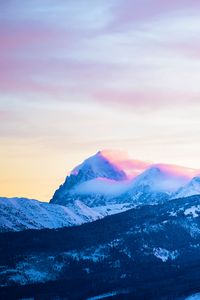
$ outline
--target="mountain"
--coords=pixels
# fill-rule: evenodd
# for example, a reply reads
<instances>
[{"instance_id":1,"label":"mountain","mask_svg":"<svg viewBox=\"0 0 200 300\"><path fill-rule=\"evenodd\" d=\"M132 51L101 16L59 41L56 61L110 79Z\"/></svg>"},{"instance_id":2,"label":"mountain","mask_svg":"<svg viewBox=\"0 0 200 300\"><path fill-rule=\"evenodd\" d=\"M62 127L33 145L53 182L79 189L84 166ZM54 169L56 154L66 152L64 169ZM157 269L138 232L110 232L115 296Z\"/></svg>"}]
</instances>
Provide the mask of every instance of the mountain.
<instances>
[{"instance_id":1,"label":"mountain","mask_svg":"<svg viewBox=\"0 0 200 300\"><path fill-rule=\"evenodd\" d=\"M152 191L170 193L175 191L182 186L189 180L187 176L186 176L181 172L174 172L173 166L161 164L157 164L159 165L153 165L151 166L141 174L135 178L134 182L133 180L134 187L139 187L148 186L150 187Z\"/></svg>"},{"instance_id":2,"label":"mountain","mask_svg":"<svg viewBox=\"0 0 200 300\"><path fill-rule=\"evenodd\" d=\"M188 183L177 191L173 197L174 198L182 198L194 195L196 195L200 194L200 176L196 176Z\"/></svg>"},{"instance_id":3,"label":"mountain","mask_svg":"<svg viewBox=\"0 0 200 300\"><path fill-rule=\"evenodd\" d=\"M71 175L67 177L63 185L58 188L50 202L68 206L73 206L74 201L78 200L90 207L104 206L117 204L128 203L132 205L136 205L144 203L154 203L160 201L165 201L169 199L172 193L176 192L181 187L185 185L189 180L188 176L184 175L182 168L176 168L173 166L161 164L156 165L152 165L139 175L132 178L127 178L125 172L112 162L112 163L104 156L104 152L98 152L97 154L89 158L71 172Z\"/></svg>"},{"instance_id":4,"label":"mountain","mask_svg":"<svg viewBox=\"0 0 200 300\"><path fill-rule=\"evenodd\" d=\"M71 226L78 225L100 219L108 215L115 214L126 210L131 208L132 206L128 204L100 206L91 208L86 205L77 199L74 203L73 206L69 207L53 204L46 203L31 199L23 198L6 198L0 197L0 232L15 231L21 231L29 229L41 229L45 228L54 229L58 228Z\"/></svg>"},{"instance_id":5,"label":"mountain","mask_svg":"<svg viewBox=\"0 0 200 300\"><path fill-rule=\"evenodd\" d=\"M129 189L126 194L125 198L130 200L126 202L131 202L137 204L153 204L169 200L172 194L177 191L180 187L184 185L189 181L189 177L183 174L181 169L175 172L173 166L161 164L156 164L158 165L153 165L148 168L141 174L134 178L129 186Z\"/></svg>"},{"instance_id":6,"label":"mountain","mask_svg":"<svg viewBox=\"0 0 200 300\"><path fill-rule=\"evenodd\" d=\"M107 178L109 179L118 181L119 180L124 180L127 178L125 173L123 170L119 169L119 167L113 163L110 162L109 159L104 156L104 151L100 151L95 154L95 155L90 157L84 161L84 162L76 167L72 170L71 175L73 175L80 176L82 181L85 181L90 179L99 178Z\"/></svg>"},{"instance_id":7,"label":"mountain","mask_svg":"<svg viewBox=\"0 0 200 300\"><path fill-rule=\"evenodd\" d=\"M182 168L160 164L150 166L138 175L131 178L115 163L107 158L103 152L99 152L75 168L55 193L50 203L46 203L35 200L23 198L0 198L0 299L6 299L87 299L144 299L152 300L175 299L179 300L198 295L200 290L199 286L200 266L199 260L200 250L200 196L186 196L200 193L200 177L191 178L192 171L189 175Z\"/></svg>"},{"instance_id":8,"label":"mountain","mask_svg":"<svg viewBox=\"0 0 200 300\"><path fill-rule=\"evenodd\" d=\"M60 204L65 205L72 204L75 199L83 198L88 198L84 195L94 195L98 198L103 198L108 188L105 184L109 182L114 183L122 181L126 181L127 177L124 171L118 168L118 166L110 162L103 154L104 153L100 151L93 156L87 159L81 164L72 170L71 174L67 177L65 181L55 192L49 203ZM89 183L85 188L84 183ZM87 204L87 201L83 201ZM93 207L95 204L93 201ZM100 205L102 203L97 203Z\"/></svg>"},{"instance_id":9,"label":"mountain","mask_svg":"<svg viewBox=\"0 0 200 300\"><path fill-rule=\"evenodd\" d=\"M0 280L1 284L0 293L0 299L22 299L26 298L43 299L136 299L160 300L167 299L185 299L191 295L197 295L200 291L199 283L200 271L200 246L199 242L200 236L200 196L193 196L188 198L178 199L155 205L145 205L89 223L74 227L62 228L55 230L33 230L5 233L0 233Z\"/></svg>"},{"instance_id":10,"label":"mountain","mask_svg":"<svg viewBox=\"0 0 200 300\"><path fill-rule=\"evenodd\" d=\"M194 178L191 182L188 176L187 177L181 168L160 164L150 166L138 176L132 178L128 178L123 170L115 163L106 157L104 152L100 152L87 159L81 164L74 168L71 173L55 193L49 204L34 200L18 198L8 199L0 198L0 214L1 212L0 227L0 231L17 231L27 229L57 228L68 226L78 225L98 219L127 210L139 205L156 204L168 201L173 198L178 198L199 193L199 181L198 177Z\"/></svg>"},{"instance_id":11,"label":"mountain","mask_svg":"<svg viewBox=\"0 0 200 300\"><path fill-rule=\"evenodd\" d=\"M67 226L78 225L98 219L103 217L103 214L100 214L96 211L89 208L85 205L76 201L73 209L64 206L58 205L53 205L35 200L23 198L4 198L0 197L0 231L19 231L28 229L57 228L63 227Z\"/></svg>"}]
</instances>

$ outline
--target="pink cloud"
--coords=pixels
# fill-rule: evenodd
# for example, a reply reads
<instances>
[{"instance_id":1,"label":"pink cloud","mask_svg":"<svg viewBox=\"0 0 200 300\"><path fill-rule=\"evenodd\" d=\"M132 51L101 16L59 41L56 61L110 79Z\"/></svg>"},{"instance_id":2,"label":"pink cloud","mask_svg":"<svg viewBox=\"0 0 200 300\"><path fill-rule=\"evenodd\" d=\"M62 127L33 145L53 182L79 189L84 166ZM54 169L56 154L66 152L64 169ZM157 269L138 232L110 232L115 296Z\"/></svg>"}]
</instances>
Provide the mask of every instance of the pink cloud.
<instances>
[{"instance_id":1,"label":"pink cloud","mask_svg":"<svg viewBox=\"0 0 200 300\"><path fill-rule=\"evenodd\" d=\"M106 103L115 104L125 107L126 106L131 108L138 109L148 110L154 108L154 109L162 107L163 105L167 106L175 103L179 103L179 104L196 102L197 95L190 93L185 93L173 91L159 90L148 88L150 89L138 90L122 90L108 89L96 90L91 92L93 99L102 103Z\"/></svg>"},{"instance_id":2,"label":"pink cloud","mask_svg":"<svg viewBox=\"0 0 200 300\"><path fill-rule=\"evenodd\" d=\"M127 175L128 177L132 178L138 175L144 171L149 165L150 167L150 162L146 162L138 160L132 159L129 157L127 153L123 151L109 150L104 150L100 152L102 153L101 154L108 159L111 163L115 164L118 168L123 170Z\"/></svg>"},{"instance_id":3,"label":"pink cloud","mask_svg":"<svg viewBox=\"0 0 200 300\"><path fill-rule=\"evenodd\" d=\"M200 172L197 169L180 166L167 164L154 164L153 166L157 167L164 171L166 173L168 173L175 176L179 176L184 178L187 179L191 179Z\"/></svg>"},{"instance_id":4,"label":"pink cloud","mask_svg":"<svg viewBox=\"0 0 200 300\"><path fill-rule=\"evenodd\" d=\"M115 164L118 168L124 171L127 175L129 179L131 179L137 176L142 173L148 168L152 167L156 167L162 170L165 174L169 174L173 176L178 176L183 179L188 180L192 178L196 175L199 174L199 170L182 166L167 164L154 164L151 162L147 161L143 161L130 158L128 154L124 151L108 150L103 150L102 149L101 154L108 159L111 163Z\"/></svg>"}]
</instances>

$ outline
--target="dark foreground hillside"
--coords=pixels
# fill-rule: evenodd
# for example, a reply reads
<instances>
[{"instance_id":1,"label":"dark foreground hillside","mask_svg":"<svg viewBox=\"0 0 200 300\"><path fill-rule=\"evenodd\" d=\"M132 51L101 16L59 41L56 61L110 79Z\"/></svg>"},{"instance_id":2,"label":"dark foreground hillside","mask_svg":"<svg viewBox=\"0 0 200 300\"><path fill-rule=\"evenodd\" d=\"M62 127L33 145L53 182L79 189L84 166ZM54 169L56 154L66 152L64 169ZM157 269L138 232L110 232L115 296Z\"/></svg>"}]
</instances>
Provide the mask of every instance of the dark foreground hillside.
<instances>
[{"instance_id":1,"label":"dark foreground hillside","mask_svg":"<svg viewBox=\"0 0 200 300\"><path fill-rule=\"evenodd\" d=\"M87 299L99 295L107 299L183 299L187 296L200 291L200 219L199 215L200 207L200 195L189 198L174 200L161 205L151 206L145 206L122 213L88 224L80 226L55 230L30 230L22 232L0 234L0 261L1 271L0 280L1 284L0 299L20 299L24 298L45 299Z\"/></svg>"}]
</instances>

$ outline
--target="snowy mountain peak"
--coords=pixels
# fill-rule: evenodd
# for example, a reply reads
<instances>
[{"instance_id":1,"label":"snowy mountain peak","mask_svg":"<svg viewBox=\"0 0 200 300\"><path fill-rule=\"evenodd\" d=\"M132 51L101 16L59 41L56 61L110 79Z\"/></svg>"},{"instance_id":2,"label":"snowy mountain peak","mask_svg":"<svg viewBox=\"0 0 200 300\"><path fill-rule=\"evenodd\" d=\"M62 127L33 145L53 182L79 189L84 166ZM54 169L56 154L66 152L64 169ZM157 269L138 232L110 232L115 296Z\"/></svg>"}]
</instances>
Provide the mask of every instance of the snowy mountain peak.
<instances>
[{"instance_id":1,"label":"snowy mountain peak","mask_svg":"<svg viewBox=\"0 0 200 300\"><path fill-rule=\"evenodd\" d=\"M148 184L150 180L151 181L156 178L159 177L163 176L163 173L160 168L156 166L153 166L151 167L146 170L141 174L137 177L137 179L138 183L141 179L142 180L144 184L147 180Z\"/></svg>"},{"instance_id":2,"label":"snowy mountain peak","mask_svg":"<svg viewBox=\"0 0 200 300\"><path fill-rule=\"evenodd\" d=\"M179 172L175 172L173 167L165 165L157 164L159 165L153 165L146 170L141 174L135 178L134 182L134 186L148 186L152 189L151 190L167 192L174 192L189 181L188 177Z\"/></svg>"},{"instance_id":3,"label":"snowy mountain peak","mask_svg":"<svg viewBox=\"0 0 200 300\"><path fill-rule=\"evenodd\" d=\"M120 156L120 160L116 159L117 157L113 152L105 151L100 151L85 160L81 164L74 168L63 184L56 191L51 201L53 203L64 205L73 205L74 201L79 200L92 207L112 203L123 203L128 201L135 204L138 200L141 203L160 198L164 199L171 198L179 189L187 184L196 173L194 175L195 170L177 166L176 165L158 164L148 165L147 169L144 168L144 164L131 163L131 161L124 160L124 162ZM122 170L127 166L135 166L136 174L137 174L137 168L141 169L140 175L136 175L133 177L126 176L126 172Z\"/></svg>"},{"instance_id":4,"label":"snowy mountain peak","mask_svg":"<svg viewBox=\"0 0 200 300\"><path fill-rule=\"evenodd\" d=\"M175 195L174 198L184 198L186 197L195 195L200 194L200 176L195 176L191 181L181 188L178 191Z\"/></svg>"},{"instance_id":5,"label":"snowy mountain peak","mask_svg":"<svg viewBox=\"0 0 200 300\"><path fill-rule=\"evenodd\" d=\"M51 203L63 203L63 198L67 199L67 196L69 196L69 193L73 191L75 187L76 187L83 183L86 183L95 179L108 179L116 182L123 181L127 179L125 172L119 168L116 164L110 162L108 158L107 159L101 150L94 155L85 160L79 165L73 169L70 175L66 179L63 185L60 186L58 190L54 193Z\"/></svg>"},{"instance_id":6,"label":"snowy mountain peak","mask_svg":"<svg viewBox=\"0 0 200 300\"><path fill-rule=\"evenodd\" d=\"M106 178L114 180L124 180L126 179L126 175L124 171L114 164L110 162L108 158L107 159L101 150L94 155L85 160L84 161L84 162L79 165L72 170L71 174L76 176L81 173L84 174L85 180L97 178Z\"/></svg>"}]
</instances>

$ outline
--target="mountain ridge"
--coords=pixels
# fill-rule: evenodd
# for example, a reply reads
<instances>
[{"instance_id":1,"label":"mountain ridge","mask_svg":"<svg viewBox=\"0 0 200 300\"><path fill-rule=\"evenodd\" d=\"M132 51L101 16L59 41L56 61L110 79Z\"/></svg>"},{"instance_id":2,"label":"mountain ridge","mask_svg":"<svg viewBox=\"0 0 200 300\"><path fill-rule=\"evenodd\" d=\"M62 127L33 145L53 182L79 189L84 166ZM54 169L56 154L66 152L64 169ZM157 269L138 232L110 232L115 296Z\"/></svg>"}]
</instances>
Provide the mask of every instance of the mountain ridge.
<instances>
[{"instance_id":1,"label":"mountain ridge","mask_svg":"<svg viewBox=\"0 0 200 300\"><path fill-rule=\"evenodd\" d=\"M4 286L0 290L0 295L5 299L6 294L9 298L17 290L19 296L47 298L49 294L72 299L86 299L113 292L113 299L149 299L153 300L168 299L179 299L178 297L188 296L199 292L199 282L200 266L199 262L200 210L199 206L200 196L191 196L193 197L175 200L153 206L149 205L138 207L122 213L79 226L47 230L32 230L15 233L1 233L0 238L1 247L0 252L0 264L2 268L1 281ZM187 212L195 207L196 211L195 216ZM75 288L78 280L80 289ZM123 291L127 292L123 297Z\"/></svg>"},{"instance_id":2,"label":"mountain ridge","mask_svg":"<svg viewBox=\"0 0 200 300\"><path fill-rule=\"evenodd\" d=\"M29 200L18 198L7 199L5 198L0 198L0 210L2 217L0 223L0 231L31 229L54 228L77 225L103 218L108 215L119 213L137 206L163 203L171 199L184 197L197 194L200 194L200 182L197 176L190 180L191 175L189 176L183 172L183 168L161 164L156 164L150 165L138 175L132 178L126 176L126 174L118 164L106 158L104 152L100 151L90 157L73 169L70 175L66 177L65 181L55 192L49 204L33 200Z\"/></svg>"},{"instance_id":3,"label":"mountain ridge","mask_svg":"<svg viewBox=\"0 0 200 300\"><path fill-rule=\"evenodd\" d=\"M73 202L77 199L91 207L100 205L128 203L137 204L141 204L143 199L152 201L153 203L155 198L162 200L171 198L178 190L189 182L192 176L189 171L192 171L186 168L163 164L151 164L138 175L131 178L126 176L113 162L108 162L106 158L106 167L108 165L112 172L105 172L105 159L103 155L103 150L94 155L85 160L81 164L74 168L70 175L66 178L64 182L55 192L50 202L68 206L69 205L73 205Z\"/></svg>"}]
</instances>

